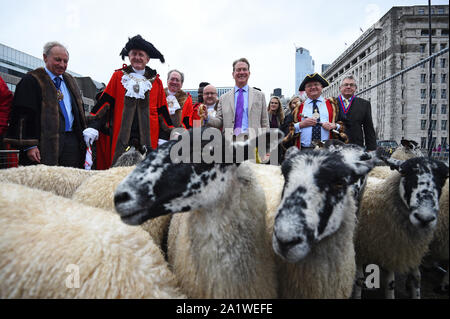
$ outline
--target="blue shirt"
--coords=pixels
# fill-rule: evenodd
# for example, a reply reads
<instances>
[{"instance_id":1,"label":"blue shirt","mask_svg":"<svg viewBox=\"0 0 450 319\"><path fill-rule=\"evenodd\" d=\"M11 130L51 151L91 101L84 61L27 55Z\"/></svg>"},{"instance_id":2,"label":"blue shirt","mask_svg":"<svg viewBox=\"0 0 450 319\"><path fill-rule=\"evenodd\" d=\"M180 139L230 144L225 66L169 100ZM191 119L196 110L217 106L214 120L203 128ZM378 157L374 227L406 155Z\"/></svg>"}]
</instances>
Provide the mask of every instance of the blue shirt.
<instances>
[{"instance_id":1,"label":"blue shirt","mask_svg":"<svg viewBox=\"0 0 450 319\"><path fill-rule=\"evenodd\" d=\"M249 86L247 85L242 88L243 89L244 105L243 113L242 124L241 132L247 132L249 123L248 122L248 106L249 90ZM234 87L235 97L235 109L236 111L237 100L239 92L239 88L236 86Z\"/></svg>"},{"instance_id":2,"label":"blue shirt","mask_svg":"<svg viewBox=\"0 0 450 319\"><path fill-rule=\"evenodd\" d=\"M301 132L301 145L305 147L311 147L312 131L312 127L308 127L300 128L298 123L294 124L295 129L295 133ZM328 109L325 100L321 95L317 100L317 105L319 110L320 116L320 123L329 122L329 118ZM302 114L308 117L312 117L313 113L313 99L308 98L304 103ZM329 140L330 132L321 127L321 141Z\"/></svg>"},{"instance_id":3,"label":"blue shirt","mask_svg":"<svg viewBox=\"0 0 450 319\"><path fill-rule=\"evenodd\" d=\"M63 94L63 98L64 104L66 109L70 124L71 131L74 119L72 112L71 100L70 93L66 85L62 76L61 74L59 77L62 80L61 83L60 89ZM56 77L56 75L55 75L45 67L45 69L48 74L53 82Z\"/></svg>"}]
</instances>

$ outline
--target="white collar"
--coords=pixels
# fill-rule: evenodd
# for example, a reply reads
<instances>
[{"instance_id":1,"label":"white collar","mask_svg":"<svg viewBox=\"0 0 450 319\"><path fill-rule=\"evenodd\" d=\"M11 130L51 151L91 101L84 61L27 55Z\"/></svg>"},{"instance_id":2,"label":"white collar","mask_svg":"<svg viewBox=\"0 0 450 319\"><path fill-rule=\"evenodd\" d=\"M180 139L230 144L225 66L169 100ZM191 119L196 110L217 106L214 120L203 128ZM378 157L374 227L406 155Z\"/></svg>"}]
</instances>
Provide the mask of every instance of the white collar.
<instances>
[{"instance_id":1,"label":"white collar","mask_svg":"<svg viewBox=\"0 0 450 319\"><path fill-rule=\"evenodd\" d=\"M321 103L325 102L324 101L324 98L321 96L316 99L316 100ZM311 104L313 103L313 99L311 99L308 97L306 101L306 103Z\"/></svg>"},{"instance_id":2,"label":"white collar","mask_svg":"<svg viewBox=\"0 0 450 319\"><path fill-rule=\"evenodd\" d=\"M132 68L134 72L135 73L140 75L144 75L145 73L145 69L141 70L136 70L133 66Z\"/></svg>"},{"instance_id":3,"label":"white collar","mask_svg":"<svg viewBox=\"0 0 450 319\"><path fill-rule=\"evenodd\" d=\"M168 94L171 96L175 96L176 92L171 92L168 88Z\"/></svg>"}]
</instances>

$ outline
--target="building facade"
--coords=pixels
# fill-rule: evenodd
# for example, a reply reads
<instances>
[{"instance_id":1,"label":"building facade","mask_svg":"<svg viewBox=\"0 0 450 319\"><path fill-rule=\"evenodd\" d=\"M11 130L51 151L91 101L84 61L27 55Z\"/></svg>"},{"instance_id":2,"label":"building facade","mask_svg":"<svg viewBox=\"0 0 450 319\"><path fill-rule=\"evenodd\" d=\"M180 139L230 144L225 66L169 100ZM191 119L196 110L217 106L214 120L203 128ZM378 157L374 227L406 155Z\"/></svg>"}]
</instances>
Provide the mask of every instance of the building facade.
<instances>
[{"instance_id":1,"label":"building facade","mask_svg":"<svg viewBox=\"0 0 450 319\"><path fill-rule=\"evenodd\" d=\"M324 96L338 96L340 83L345 75L351 74L357 79L358 91L364 90L428 57L429 50L428 6L409 6L407 7L393 7L382 18L363 34L327 68L323 75L329 80L330 86L324 90ZM423 148L428 147L429 96L432 95L432 119L433 141L434 145L448 145L448 70L449 56L448 52L432 60L432 89L429 93L429 62L417 67L362 94L361 97L370 101L372 106L372 116L378 140L395 140L399 142L401 138L411 139L421 144ZM448 47L449 39L448 4L432 6L432 53L436 53Z\"/></svg>"},{"instance_id":2,"label":"building facade","mask_svg":"<svg viewBox=\"0 0 450 319\"><path fill-rule=\"evenodd\" d=\"M311 56L309 51L307 49L300 47L296 47L295 60L295 86L294 91L297 95L300 84L306 76L308 74L314 73L315 63Z\"/></svg>"},{"instance_id":3,"label":"building facade","mask_svg":"<svg viewBox=\"0 0 450 319\"><path fill-rule=\"evenodd\" d=\"M0 75L6 83L9 89L14 93L17 85L20 81L28 72L40 67L44 67L45 63L43 60L2 44L0 42ZM105 88L105 84L93 80L89 77L84 77L79 74L69 70L66 71L73 76L74 76L81 91L84 105L85 111L89 113L95 102L95 97L97 92Z\"/></svg>"}]
</instances>

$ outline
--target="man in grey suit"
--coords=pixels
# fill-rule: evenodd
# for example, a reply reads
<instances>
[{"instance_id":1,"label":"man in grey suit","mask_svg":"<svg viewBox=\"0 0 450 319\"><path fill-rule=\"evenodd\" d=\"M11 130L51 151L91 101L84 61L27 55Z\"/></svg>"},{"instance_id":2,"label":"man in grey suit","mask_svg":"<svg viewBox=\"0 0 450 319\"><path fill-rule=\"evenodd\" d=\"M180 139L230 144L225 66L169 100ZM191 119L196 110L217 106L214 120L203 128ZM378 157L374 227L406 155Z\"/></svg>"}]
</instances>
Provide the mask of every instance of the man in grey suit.
<instances>
[{"instance_id":1,"label":"man in grey suit","mask_svg":"<svg viewBox=\"0 0 450 319\"><path fill-rule=\"evenodd\" d=\"M221 129L227 136L227 132L232 132L234 137L247 133L252 129L256 131L261 128L268 129L269 125L267 109L264 93L256 89L249 87L248 82L250 75L250 65L247 59L243 58L233 61L233 77L235 81L235 88L220 97L215 117L209 116L203 109L199 110L200 117L205 120L206 125Z\"/></svg>"}]
</instances>

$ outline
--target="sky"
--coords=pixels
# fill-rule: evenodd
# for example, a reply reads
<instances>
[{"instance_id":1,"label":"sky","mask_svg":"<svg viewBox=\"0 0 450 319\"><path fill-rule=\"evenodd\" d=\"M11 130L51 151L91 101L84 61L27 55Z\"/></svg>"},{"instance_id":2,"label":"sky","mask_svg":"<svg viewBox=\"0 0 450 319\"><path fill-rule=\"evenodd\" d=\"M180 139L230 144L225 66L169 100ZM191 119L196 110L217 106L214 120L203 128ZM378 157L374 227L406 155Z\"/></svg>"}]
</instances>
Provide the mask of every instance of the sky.
<instances>
[{"instance_id":1,"label":"sky","mask_svg":"<svg viewBox=\"0 0 450 319\"><path fill-rule=\"evenodd\" d=\"M232 62L242 56L250 61L250 86L261 88L267 99L275 88L282 88L282 92L287 98L295 94L295 47L303 47L309 50L315 62L316 72L321 72L321 64L330 64L352 44L363 32L369 28L394 6L428 5L428 1L396 0L339 1L323 0L220 0L166 0L162 1L144 0L125 1L107 0L63 0L59 1L41 0L0 0L0 43L42 59L43 45L49 41L59 41L69 49L70 57L68 69L107 84L114 70L121 68L123 62L119 54L129 38L139 34L154 45L165 57L166 62L162 64L159 60L151 59L148 65L157 70L166 87L168 70L177 69L185 74L184 89L196 89L201 81L206 81L218 87L229 87L234 85L232 74ZM448 0L433 0L431 5L448 4Z\"/></svg>"}]
</instances>

